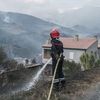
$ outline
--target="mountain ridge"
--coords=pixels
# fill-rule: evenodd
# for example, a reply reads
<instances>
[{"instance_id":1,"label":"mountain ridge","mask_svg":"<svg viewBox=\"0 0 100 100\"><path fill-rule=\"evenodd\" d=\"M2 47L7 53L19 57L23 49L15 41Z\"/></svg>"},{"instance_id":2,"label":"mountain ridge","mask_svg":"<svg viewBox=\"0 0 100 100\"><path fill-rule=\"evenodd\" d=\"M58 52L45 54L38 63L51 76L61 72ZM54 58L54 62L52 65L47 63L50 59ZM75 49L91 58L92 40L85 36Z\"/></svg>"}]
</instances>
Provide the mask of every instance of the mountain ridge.
<instances>
[{"instance_id":1,"label":"mountain ridge","mask_svg":"<svg viewBox=\"0 0 100 100\"><path fill-rule=\"evenodd\" d=\"M51 29L56 26L57 27L58 27L63 37L64 36L71 36L69 35L73 34L77 32L73 30L72 29L57 25L58 24L54 24L40 19L30 15L17 13L7 12L2 12L2 13L0 12L0 42L1 46L3 44L5 48L5 45L8 45L9 50L8 50L11 54L8 55L12 55L12 54L16 56L27 57L31 57L35 54L41 53L42 49L42 47L41 47L44 42L49 38L49 34Z\"/></svg>"}]
</instances>

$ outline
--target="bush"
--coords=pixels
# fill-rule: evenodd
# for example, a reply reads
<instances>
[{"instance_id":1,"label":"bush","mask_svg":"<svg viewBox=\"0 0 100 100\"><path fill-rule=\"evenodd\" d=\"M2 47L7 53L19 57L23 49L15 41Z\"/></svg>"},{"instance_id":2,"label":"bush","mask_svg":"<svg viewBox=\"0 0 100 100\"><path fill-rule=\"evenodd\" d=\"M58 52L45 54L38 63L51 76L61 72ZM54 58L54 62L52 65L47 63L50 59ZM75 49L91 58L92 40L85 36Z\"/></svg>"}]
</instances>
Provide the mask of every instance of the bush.
<instances>
[{"instance_id":1,"label":"bush","mask_svg":"<svg viewBox=\"0 0 100 100\"><path fill-rule=\"evenodd\" d=\"M18 64L17 67L18 70L24 69L26 67L22 64Z\"/></svg>"},{"instance_id":2,"label":"bush","mask_svg":"<svg viewBox=\"0 0 100 100\"><path fill-rule=\"evenodd\" d=\"M67 77L72 76L76 74L81 71L81 65L79 63L75 63L74 61L69 62L71 61L64 61L64 68L65 76Z\"/></svg>"},{"instance_id":3,"label":"bush","mask_svg":"<svg viewBox=\"0 0 100 100\"><path fill-rule=\"evenodd\" d=\"M95 56L93 54L83 53L83 56L82 54L80 58L81 64L84 68L85 70L93 68L95 64Z\"/></svg>"},{"instance_id":4,"label":"bush","mask_svg":"<svg viewBox=\"0 0 100 100\"><path fill-rule=\"evenodd\" d=\"M36 59L34 57L31 62L32 64L36 64Z\"/></svg>"},{"instance_id":5,"label":"bush","mask_svg":"<svg viewBox=\"0 0 100 100\"><path fill-rule=\"evenodd\" d=\"M100 59L98 59L95 63L95 67L100 67Z\"/></svg>"},{"instance_id":6,"label":"bush","mask_svg":"<svg viewBox=\"0 0 100 100\"><path fill-rule=\"evenodd\" d=\"M17 69L17 62L15 60L11 59L7 60L3 63L3 67L7 70L5 71L9 71Z\"/></svg>"}]
</instances>

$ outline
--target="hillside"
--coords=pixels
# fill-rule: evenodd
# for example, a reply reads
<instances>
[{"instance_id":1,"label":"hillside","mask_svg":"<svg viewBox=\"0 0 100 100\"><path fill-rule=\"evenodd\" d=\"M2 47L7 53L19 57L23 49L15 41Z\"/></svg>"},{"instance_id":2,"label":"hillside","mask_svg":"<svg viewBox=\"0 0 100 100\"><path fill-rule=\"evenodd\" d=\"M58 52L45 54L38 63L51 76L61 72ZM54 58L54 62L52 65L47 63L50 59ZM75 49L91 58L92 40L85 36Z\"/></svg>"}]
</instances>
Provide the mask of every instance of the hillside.
<instances>
[{"instance_id":1,"label":"hillside","mask_svg":"<svg viewBox=\"0 0 100 100\"><path fill-rule=\"evenodd\" d=\"M8 52L9 56L14 57L14 56L29 57L33 57L34 54L37 54L41 52L41 45L48 39L49 35L51 29L56 26L57 27L59 27L62 34L62 35L67 36L68 36L75 33L77 31L71 30L73 29L63 27L46 21L40 19L33 16L23 14L7 12L0 12L0 45L4 46L5 48L6 46L6 51Z\"/></svg>"},{"instance_id":2,"label":"hillside","mask_svg":"<svg viewBox=\"0 0 100 100\"><path fill-rule=\"evenodd\" d=\"M82 72L81 72L77 74L72 78L68 80L66 80L66 85L62 90L58 92L53 89L51 99L49 100L100 100L100 68L98 67L99 68L95 68ZM4 73L1 77L0 75L1 83L0 85L3 84L3 88L0 88L2 91L0 93L0 100L47 100L47 97L49 92L50 86L50 82L43 81L39 81L38 84L29 91L21 91L17 93L14 93L13 90L14 90L18 91L19 88L27 85L27 82L29 82L31 78L32 80L32 75L34 72L34 70L32 69L25 69L21 71L16 71L9 73L6 74L8 75L4 75ZM11 91L9 91L9 87L8 89L9 86ZM26 75L27 72L27 77ZM3 93L4 95L1 94ZM7 83L4 83L5 82ZM16 89L17 87L17 90ZM7 91L4 91L5 90Z\"/></svg>"}]
</instances>

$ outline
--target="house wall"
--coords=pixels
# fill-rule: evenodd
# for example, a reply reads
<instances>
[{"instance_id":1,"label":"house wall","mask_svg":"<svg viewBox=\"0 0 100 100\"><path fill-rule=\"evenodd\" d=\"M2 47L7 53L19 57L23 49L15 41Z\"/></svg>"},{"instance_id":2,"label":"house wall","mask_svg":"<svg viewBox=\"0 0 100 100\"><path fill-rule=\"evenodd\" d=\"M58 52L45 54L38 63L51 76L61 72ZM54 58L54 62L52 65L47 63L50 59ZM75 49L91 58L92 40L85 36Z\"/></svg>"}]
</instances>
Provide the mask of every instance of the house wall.
<instances>
[{"instance_id":1,"label":"house wall","mask_svg":"<svg viewBox=\"0 0 100 100\"><path fill-rule=\"evenodd\" d=\"M65 59L70 61L74 61L78 63L80 62L80 57L84 52L85 54L85 50L75 50L71 49L73 50L69 49L64 49L64 53Z\"/></svg>"},{"instance_id":2,"label":"house wall","mask_svg":"<svg viewBox=\"0 0 100 100\"><path fill-rule=\"evenodd\" d=\"M96 42L92 45L85 51L88 53L93 53L96 58L97 56L97 60L99 58L98 47L98 41Z\"/></svg>"},{"instance_id":3,"label":"house wall","mask_svg":"<svg viewBox=\"0 0 100 100\"><path fill-rule=\"evenodd\" d=\"M98 54L100 60L100 39L98 39Z\"/></svg>"},{"instance_id":4,"label":"house wall","mask_svg":"<svg viewBox=\"0 0 100 100\"><path fill-rule=\"evenodd\" d=\"M44 52L46 50L50 51L50 48L42 48L42 63L46 63L49 59L51 57L46 58ZM53 62L48 63L51 64ZM48 55L48 54L47 53L47 55ZM50 54L49 53L49 55L50 55Z\"/></svg>"},{"instance_id":5,"label":"house wall","mask_svg":"<svg viewBox=\"0 0 100 100\"><path fill-rule=\"evenodd\" d=\"M80 56L86 51L84 50L75 50L71 49L73 50L69 49L64 49L64 53L62 54L66 57L64 59L71 61L74 61L78 63L80 62ZM50 50L50 48L44 48L42 51L42 56L43 54L42 58L42 62L45 63L46 63L49 58L45 58L44 55L44 49ZM51 62L50 63L51 65Z\"/></svg>"},{"instance_id":6,"label":"house wall","mask_svg":"<svg viewBox=\"0 0 100 100\"><path fill-rule=\"evenodd\" d=\"M80 56L84 53L86 52L89 53L93 52L95 56L95 51L97 55L97 59L99 57L98 54L100 55L100 48L98 51L98 41L96 42L92 45L86 50L85 49L81 50L77 49L66 49L65 47L64 52L65 59L64 57L64 59L71 61L75 61L77 63L81 62L80 61ZM46 61L50 58L45 58L44 55L44 49L46 49L50 50L50 48L43 48L42 53L43 57L42 55L42 62L45 63L46 63ZM50 63L51 65L51 62Z\"/></svg>"},{"instance_id":7,"label":"house wall","mask_svg":"<svg viewBox=\"0 0 100 100\"><path fill-rule=\"evenodd\" d=\"M98 56L100 60L100 48L98 48Z\"/></svg>"}]
</instances>

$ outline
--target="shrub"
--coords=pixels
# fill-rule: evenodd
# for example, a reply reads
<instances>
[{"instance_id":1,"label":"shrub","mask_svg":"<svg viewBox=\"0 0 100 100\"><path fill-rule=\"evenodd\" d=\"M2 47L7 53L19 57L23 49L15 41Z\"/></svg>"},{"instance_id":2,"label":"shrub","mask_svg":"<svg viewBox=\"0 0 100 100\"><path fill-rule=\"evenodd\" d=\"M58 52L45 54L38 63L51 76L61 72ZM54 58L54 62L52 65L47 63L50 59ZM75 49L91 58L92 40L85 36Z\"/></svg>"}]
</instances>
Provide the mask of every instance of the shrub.
<instances>
[{"instance_id":1,"label":"shrub","mask_svg":"<svg viewBox=\"0 0 100 100\"><path fill-rule=\"evenodd\" d=\"M95 58L93 54L83 53L83 56L82 54L80 58L81 64L84 68L85 70L93 68L95 64Z\"/></svg>"},{"instance_id":2,"label":"shrub","mask_svg":"<svg viewBox=\"0 0 100 100\"><path fill-rule=\"evenodd\" d=\"M22 64L18 64L17 67L18 70L20 70L26 67Z\"/></svg>"},{"instance_id":3,"label":"shrub","mask_svg":"<svg viewBox=\"0 0 100 100\"><path fill-rule=\"evenodd\" d=\"M8 71L17 69L17 62L16 61L12 59L10 59L6 60L3 64L3 67Z\"/></svg>"},{"instance_id":4,"label":"shrub","mask_svg":"<svg viewBox=\"0 0 100 100\"><path fill-rule=\"evenodd\" d=\"M34 57L31 62L32 64L36 64L36 59Z\"/></svg>"},{"instance_id":5,"label":"shrub","mask_svg":"<svg viewBox=\"0 0 100 100\"><path fill-rule=\"evenodd\" d=\"M65 76L69 76L67 77L72 76L76 74L81 71L81 65L79 63L75 63L74 61L69 62L71 61L64 61L64 68Z\"/></svg>"},{"instance_id":6,"label":"shrub","mask_svg":"<svg viewBox=\"0 0 100 100\"><path fill-rule=\"evenodd\" d=\"M95 63L95 67L100 67L100 59L98 59Z\"/></svg>"}]
</instances>

